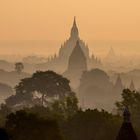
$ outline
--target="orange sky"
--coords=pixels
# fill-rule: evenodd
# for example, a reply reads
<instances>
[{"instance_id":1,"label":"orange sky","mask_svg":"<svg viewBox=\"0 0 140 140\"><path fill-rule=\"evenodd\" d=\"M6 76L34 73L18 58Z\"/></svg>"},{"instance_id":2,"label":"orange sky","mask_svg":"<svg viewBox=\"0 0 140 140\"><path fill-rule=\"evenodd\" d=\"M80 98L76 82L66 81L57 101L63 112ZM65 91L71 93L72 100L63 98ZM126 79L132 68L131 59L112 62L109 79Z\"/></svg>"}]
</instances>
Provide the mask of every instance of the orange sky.
<instances>
[{"instance_id":1,"label":"orange sky","mask_svg":"<svg viewBox=\"0 0 140 140\"><path fill-rule=\"evenodd\" d=\"M92 40L140 40L140 0L0 0L0 40L65 40L65 38L69 36L69 31L72 24L73 16L77 17L78 26L80 30L80 35L85 41Z\"/></svg>"}]
</instances>

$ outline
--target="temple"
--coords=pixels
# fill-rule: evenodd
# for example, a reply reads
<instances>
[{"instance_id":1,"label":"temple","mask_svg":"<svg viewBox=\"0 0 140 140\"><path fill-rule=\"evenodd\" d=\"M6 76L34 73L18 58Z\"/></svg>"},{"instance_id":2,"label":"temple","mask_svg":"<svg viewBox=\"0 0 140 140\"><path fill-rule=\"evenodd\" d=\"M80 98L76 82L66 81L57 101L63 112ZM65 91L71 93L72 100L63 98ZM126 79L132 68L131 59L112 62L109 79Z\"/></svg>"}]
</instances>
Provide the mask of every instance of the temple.
<instances>
[{"instance_id":1,"label":"temple","mask_svg":"<svg viewBox=\"0 0 140 140\"><path fill-rule=\"evenodd\" d=\"M69 58L68 62L68 66L66 71L63 75L67 77L71 82L72 87L75 88L79 86L80 79L83 72L86 71L87 71L88 67L87 69L87 60L85 55L82 49L78 40L77 41L75 47L72 52Z\"/></svg>"},{"instance_id":2,"label":"temple","mask_svg":"<svg viewBox=\"0 0 140 140\"><path fill-rule=\"evenodd\" d=\"M118 74L114 87L114 91L116 95L117 93L117 95L121 93L122 93L123 89L125 88L122 82L120 74Z\"/></svg>"},{"instance_id":3,"label":"temple","mask_svg":"<svg viewBox=\"0 0 140 140\"><path fill-rule=\"evenodd\" d=\"M135 132L132 126L131 121L131 115L129 111L128 107L125 107L123 114L124 119L121 127L117 137L116 140L138 140Z\"/></svg>"},{"instance_id":4,"label":"temple","mask_svg":"<svg viewBox=\"0 0 140 140\"><path fill-rule=\"evenodd\" d=\"M74 16L74 19L72 27L70 32L70 36L61 46L57 55L55 53L55 55L48 58L48 61L46 66L51 69L57 72L62 73L67 70L69 58L71 56L72 52L76 45L77 39L79 42L79 44L83 52L85 57L86 57L87 62L87 66L89 69L97 67L100 67L101 66L101 62L100 59L99 59L92 54L91 55L90 57L88 45L82 40L80 38L78 27L76 22L76 18Z\"/></svg>"},{"instance_id":5,"label":"temple","mask_svg":"<svg viewBox=\"0 0 140 140\"><path fill-rule=\"evenodd\" d=\"M64 65L65 65L65 69L67 67L68 61L71 54L73 50L76 45L77 40L78 40L82 50L83 50L84 55L85 55L87 60L91 59L90 58L89 53L89 49L88 47L83 40L81 40L79 36L79 32L76 21L76 19L74 16L73 26L72 26L69 39L64 42L64 44L62 44L60 50L59 49L59 54L58 54L60 59L62 60Z\"/></svg>"}]
</instances>

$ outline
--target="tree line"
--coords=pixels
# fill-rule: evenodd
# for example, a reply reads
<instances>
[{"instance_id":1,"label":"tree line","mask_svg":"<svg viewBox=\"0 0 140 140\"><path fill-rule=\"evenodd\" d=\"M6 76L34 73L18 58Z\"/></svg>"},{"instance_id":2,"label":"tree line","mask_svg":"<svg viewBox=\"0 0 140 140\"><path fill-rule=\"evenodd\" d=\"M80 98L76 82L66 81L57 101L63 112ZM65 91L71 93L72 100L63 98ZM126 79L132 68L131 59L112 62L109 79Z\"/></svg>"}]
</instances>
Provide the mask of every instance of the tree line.
<instances>
[{"instance_id":1,"label":"tree line","mask_svg":"<svg viewBox=\"0 0 140 140\"><path fill-rule=\"evenodd\" d=\"M0 124L3 129L0 130L0 133L6 134L8 135L0 135L7 140L9 139L14 140L38 140L42 139L47 140L106 140L115 140L120 127L121 126L122 118L119 111L122 111L123 107L127 105L129 107L132 114L132 122L137 134L140 134L140 120L139 122L140 114L140 94L135 91L131 91L128 89L124 89L122 93L122 100L117 102L116 101L116 106L117 112L115 115L104 110L91 109L83 110L78 105L78 100L75 93L74 93L69 85L70 81L62 76L52 71L48 71L42 72L43 71L38 71L31 76L31 77L23 79L20 82L15 88L15 94L6 99L6 103L1 105L0 114Z\"/></svg>"}]
</instances>

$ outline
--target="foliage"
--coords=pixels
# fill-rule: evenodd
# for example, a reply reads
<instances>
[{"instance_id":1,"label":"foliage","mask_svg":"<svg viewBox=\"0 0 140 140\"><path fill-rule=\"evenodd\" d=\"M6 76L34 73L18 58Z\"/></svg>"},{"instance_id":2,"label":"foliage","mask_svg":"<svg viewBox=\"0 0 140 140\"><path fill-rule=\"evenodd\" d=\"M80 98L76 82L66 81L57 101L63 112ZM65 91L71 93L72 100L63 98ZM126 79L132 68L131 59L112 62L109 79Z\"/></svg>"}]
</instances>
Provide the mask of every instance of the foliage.
<instances>
[{"instance_id":1,"label":"foliage","mask_svg":"<svg viewBox=\"0 0 140 140\"><path fill-rule=\"evenodd\" d=\"M15 87L16 93L17 94L13 95L6 100L7 105L12 106L19 104L26 105L31 105L36 104L47 105L52 101L56 99L62 99L66 97L71 95L72 93L71 89L69 85L69 80L68 80L60 75L52 71L48 71L42 72L43 71L38 71L31 76L33 77L22 79L20 83Z\"/></svg>"},{"instance_id":2,"label":"foliage","mask_svg":"<svg viewBox=\"0 0 140 140\"><path fill-rule=\"evenodd\" d=\"M45 118L54 119L60 122L61 121L67 120L69 118L73 116L77 113L79 109L78 107L78 103L77 99L74 94L73 96L65 98L65 100L60 100L56 101L53 103L52 103L51 107L37 106L39 105L35 106L31 107L33 108L25 108L26 111L30 113L34 113L41 117Z\"/></svg>"},{"instance_id":3,"label":"foliage","mask_svg":"<svg viewBox=\"0 0 140 140\"><path fill-rule=\"evenodd\" d=\"M116 138L114 137L116 137L121 124L121 120L119 116L115 116L103 110L101 111L96 110L98 109L92 110L89 109L85 111L79 110L72 116L69 115L66 120L64 117L61 113L61 111L55 110L50 110L50 108L42 106L35 106L33 107L18 111L16 113L12 113L8 116L6 120L5 127L8 132L13 140L25 140L23 139L30 140L38 140L43 139L52 140L56 139L57 140L62 139L62 137L61 133L62 133L65 140L111 140Z\"/></svg>"},{"instance_id":4,"label":"foliage","mask_svg":"<svg viewBox=\"0 0 140 140\"><path fill-rule=\"evenodd\" d=\"M96 110L91 110L89 109L85 111L80 111L71 118L66 122L62 125L64 135L66 139L67 140L112 140L116 138L120 124L120 120L119 116L114 116L103 110L101 112L95 109Z\"/></svg>"},{"instance_id":5,"label":"foliage","mask_svg":"<svg viewBox=\"0 0 140 140\"><path fill-rule=\"evenodd\" d=\"M77 106L77 99L69 101L69 97L66 101L68 103L56 102L54 104L50 109L50 107L40 106L34 106L30 108L26 108L23 110L18 111L9 115L8 116L6 120L5 127L6 129L12 137L12 140L18 140L18 139L22 140L26 139L27 140L36 140L45 139L49 140L50 139L46 136L49 136L53 137L51 133L55 134L54 130L61 130L56 132L56 136L58 133L62 138L61 133L63 134L65 140L110 140L115 139L116 135L117 137L118 130L121 124L120 120L121 120L119 116L115 116L103 110L101 111L96 110L98 109L92 110L89 109L85 111L80 110ZM50 121L51 120L56 120L55 123L58 122L57 129L53 129L51 132L53 125L50 125L46 122ZM58 140L60 139L54 138Z\"/></svg>"},{"instance_id":6,"label":"foliage","mask_svg":"<svg viewBox=\"0 0 140 140\"><path fill-rule=\"evenodd\" d=\"M5 126L10 135L12 139L13 140L61 140L63 139L56 121L52 120L48 120L43 118L39 118L37 115L33 114L29 114L27 113L23 110L19 111L15 112L17 113L11 113L7 118L6 124Z\"/></svg>"},{"instance_id":7,"label":"foliage","mask_svg":"<svg viewBox=\"0 0 140 140\"><path fill-rule=\"evenodd\" d=\"M23 110L18 111L9 115L10 110L6 105L1 106L0 115L0 120L7 130L11 136L12 140L38 140L42 139L53 140L62 140L63 138L61 134L62 131L65 140L112 140L116 138L119 129L121 124L121 120L119 115L113 115L103 110L99 112L97 109L91 110L90 109L83 111L79 109L78 105L78 101L74 93L71 89L69 85L69 80L51 71L44 72L37 72L32 75L32 77L23 79L16 87L16 95L11 96L7 101L7 106L10 101L12 103L8 105L28 104L26 105L33 104L29 109L29 106ZM123 106L126 105L130 108L130 111L134 113L132 119L134 123L135 127L138 133L139 128L140 102L140 93L133 91L132 93L129 89L125 89L122 94L122 101L116 103L118 110L122 110ZM35 98L36 93L41 93L41 98ZM49 98L52 101L48 101ZM7 114L9 116L6 118Z\"/></svg>"},{"instance_id":8,"label":"foliage","mask_svg":"<svg viewBox=\"0 0 140 140\"><path fill-rule=\"evenodd\" d=\"M1 104L0 115L0 127L3 127L5 124L6 117L9 113L10 115L11 109L10 108L3 104Z\"/></svg>"},{"instance_id":9,"label":"foliage","mask_svg":"<svg viewBox=\"0 0 140 140\"><path fill-rule=\"evenodd\" d=\"M124 89L122 95L122 101L120 101L116 102L116 106L118 110L119 111L123 110L123 109L126 105L129 109L132 115L131 117L132 121L133 124L136 130L139 137L140 139L140 128L139 130L140 126L140 118L139 120L140 116L140 93L136 91L132 91L128 89Z\"/></svg>"},{"instance_id":10,"label":"foliage","mask_svg":"<svg viewBox=\"0 0 140 140\"><path fill-rule=\"evenodd\" d=\"M70 96L66 98L65 99L64 101L62 100L57 101L53 103L52 108L53 112L57 113L57 114L61 113L61 116L62 114L65 119L66 119L70 117L71 117L77 113L78 109L78 101L76 97L75 96L75 95L71 96Z\"/></svg>"},{"instance_id":11,"label":"foliage","mask_svg":"<svg viewBox=\"0 0 140 140\"><path fill-rule=\"evenodd\" d=\"M139 105L140 101L140 96L139 92L128 90L130 89L124 89L122 95L122 101L118 102L116 102L116 105L119 110L122 110L124 106L128 106L131 111L135 109L136 109L140 108L140 103Z\"/></svg>"}]
</instances>

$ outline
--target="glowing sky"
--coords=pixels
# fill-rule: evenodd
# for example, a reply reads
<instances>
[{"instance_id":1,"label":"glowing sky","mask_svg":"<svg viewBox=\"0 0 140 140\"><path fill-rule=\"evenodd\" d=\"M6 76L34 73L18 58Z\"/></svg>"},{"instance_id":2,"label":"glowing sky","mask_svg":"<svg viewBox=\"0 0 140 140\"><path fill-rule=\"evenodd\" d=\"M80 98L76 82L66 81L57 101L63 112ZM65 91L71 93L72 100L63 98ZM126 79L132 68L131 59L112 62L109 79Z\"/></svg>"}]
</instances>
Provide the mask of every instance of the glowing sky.
<instances>
[{"instance_id":1,"label":"glowing sky","mask_svg":"<svg viewBox=\"0 0 140 140\"><path fill-rule=\"evenodd\" d=\"M0 0L0 40L63 40L69 36L69 31L72 24L73 16L77 16L77 23L80 30L80 36L85 40L140 40L140 0Z\"/></svg>"}]
</instances>

